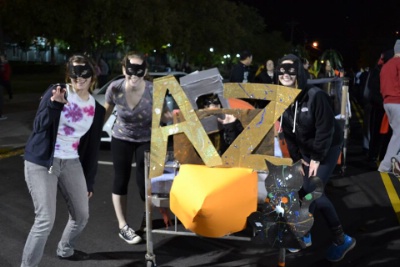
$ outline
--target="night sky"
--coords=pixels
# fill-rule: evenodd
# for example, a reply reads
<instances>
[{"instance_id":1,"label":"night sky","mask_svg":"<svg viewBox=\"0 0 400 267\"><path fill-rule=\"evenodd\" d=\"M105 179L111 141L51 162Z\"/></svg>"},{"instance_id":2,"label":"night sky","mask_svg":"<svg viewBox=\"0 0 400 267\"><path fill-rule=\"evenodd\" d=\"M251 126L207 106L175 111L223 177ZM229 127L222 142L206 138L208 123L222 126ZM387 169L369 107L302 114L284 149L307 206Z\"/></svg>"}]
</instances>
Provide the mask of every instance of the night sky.
<instances>
[{"instance_id":1,"label":"night sky","mask_svg":"<svg viewBox=\"0 0 400 267\"><path fill-rule=\"evenodd\" d=\"M361 47L369 46L374 47L376 51L376 55L369 55L378 59L380 52L393 47L396 39L400 37L399 33L395 34L400 30L400 0L330 0L332 1L316 0L243 0L239 2L257 8L259 12L265 19L268 31L278 31L282 32L285 39L289 41L292 40L294 44L299 44L310 43L313 41L319 41L321 50L332 48L339 51L349 61L357 61Z\"/></svg>"}]
</instances>

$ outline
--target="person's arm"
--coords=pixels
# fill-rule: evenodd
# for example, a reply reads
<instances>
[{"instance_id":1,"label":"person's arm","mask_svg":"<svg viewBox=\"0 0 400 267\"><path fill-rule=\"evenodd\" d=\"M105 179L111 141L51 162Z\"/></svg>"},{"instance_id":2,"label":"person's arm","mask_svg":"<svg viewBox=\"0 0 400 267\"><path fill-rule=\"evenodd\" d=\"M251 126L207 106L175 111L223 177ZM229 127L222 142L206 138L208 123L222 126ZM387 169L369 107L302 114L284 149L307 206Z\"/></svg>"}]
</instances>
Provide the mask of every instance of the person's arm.
<instances>
[{"instance_id":1,"label":"person's arm","mask_svg":"<svg viewBox=\"0 0 400 267\"><path fill-rule=\"evenodd\" d=\"M115 105L107 103L108 102L105 102L104 107L106 112L105 115L104 119L104 123L107 122L107 121L111 115L114 109Z\"/></svg>"},{"instance_id":2,"label":"person's arm","mask_svg":"<svg viewBox=\"0 0 400 267\"><path fill-rule=\"evenodd\" d=\"M60 86L52 85L47 89L41 100L40 104L33 123L33 132L39 132L46 131L55 121L59 120L60 115L66 101L64 97L65 91Z\"/></svg>"},{"instance_id":3,"label":"person's arm","mask_svg":"<svg viewBox=\"0 0 400 267\"><path fill-rule=\"evenodd\" d=\"M112 89L114 88L115 81L108 86L108 87L105 94L105 101L104 106L105 110L104 123L106 123L109 118L114 110L115 104L113 96L113 90L114 90L118 89L117 88L122 86L122 81L116 88L116 89Z\"/></svg>"}]
</instances>

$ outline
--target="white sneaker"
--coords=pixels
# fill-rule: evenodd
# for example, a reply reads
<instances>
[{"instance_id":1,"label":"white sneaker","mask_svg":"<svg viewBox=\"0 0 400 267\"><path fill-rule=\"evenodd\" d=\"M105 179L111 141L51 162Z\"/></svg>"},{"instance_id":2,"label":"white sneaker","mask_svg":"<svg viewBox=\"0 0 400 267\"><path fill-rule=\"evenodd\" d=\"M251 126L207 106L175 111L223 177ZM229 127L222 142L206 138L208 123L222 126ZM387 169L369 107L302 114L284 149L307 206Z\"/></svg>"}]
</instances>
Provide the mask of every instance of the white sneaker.
<instances>
[{"instance_id":1,"label":"white sneaker","mask_svg":"<svg viewBox=\"0 0 400 267\"><path fill-rule=\"evenodd\" d=\"M8 118L5 116L0 116L0 122L2 120L6 120Z\"/></svg>"}]
</instances>

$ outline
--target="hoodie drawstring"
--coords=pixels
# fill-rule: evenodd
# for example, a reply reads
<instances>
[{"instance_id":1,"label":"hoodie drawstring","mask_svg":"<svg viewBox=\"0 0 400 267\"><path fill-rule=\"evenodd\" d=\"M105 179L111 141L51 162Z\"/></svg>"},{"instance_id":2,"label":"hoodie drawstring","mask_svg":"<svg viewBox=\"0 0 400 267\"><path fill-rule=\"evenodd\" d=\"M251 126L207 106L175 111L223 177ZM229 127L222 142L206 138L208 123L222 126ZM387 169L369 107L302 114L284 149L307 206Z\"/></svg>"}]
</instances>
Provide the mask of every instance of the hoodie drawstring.
<instances>
[{"instance_id":1,"label":"hoodie drawstring","mask_svg":"<svg viewBox=\"0 0 400 267\"><path fill-rule=\"evenodd\" d=\"M279 126L278 133L280 133L282 128L283 114L282 115L280 118L280 122Z\"/></svg>"},{"instance_id":2,"label":"hoodie drawstring","mask_svg":"<svg viewBox=\"0 0 400 267\"><path fill-rule=\"evenodd\" d=\"M298 105L298 101L296 101L295 104L295 112L294 117L293 128L292 132L295 133L296 124L297 112Z\"/></svg>"}]
</instances>

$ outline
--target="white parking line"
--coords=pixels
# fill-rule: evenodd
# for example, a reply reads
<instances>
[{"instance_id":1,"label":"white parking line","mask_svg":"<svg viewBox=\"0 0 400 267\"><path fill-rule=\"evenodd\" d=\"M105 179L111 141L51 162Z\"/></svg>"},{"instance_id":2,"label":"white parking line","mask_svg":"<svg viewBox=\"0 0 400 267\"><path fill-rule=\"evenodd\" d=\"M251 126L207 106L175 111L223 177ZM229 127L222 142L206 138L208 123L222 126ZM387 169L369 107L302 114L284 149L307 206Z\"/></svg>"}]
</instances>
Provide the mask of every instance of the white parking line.
<instances>
[{"instance_id":1,"label":"white parking line","mask_svg":"<svg viewBox=\"0 0 400 267\"><path fill-rule=\"evenodd\" d=\"M103 165L113 165L113 163L108 161L98 161L98 164ZM132 163L132 167L136 167L136 163Z\"/></svg>"}]
</instances>

